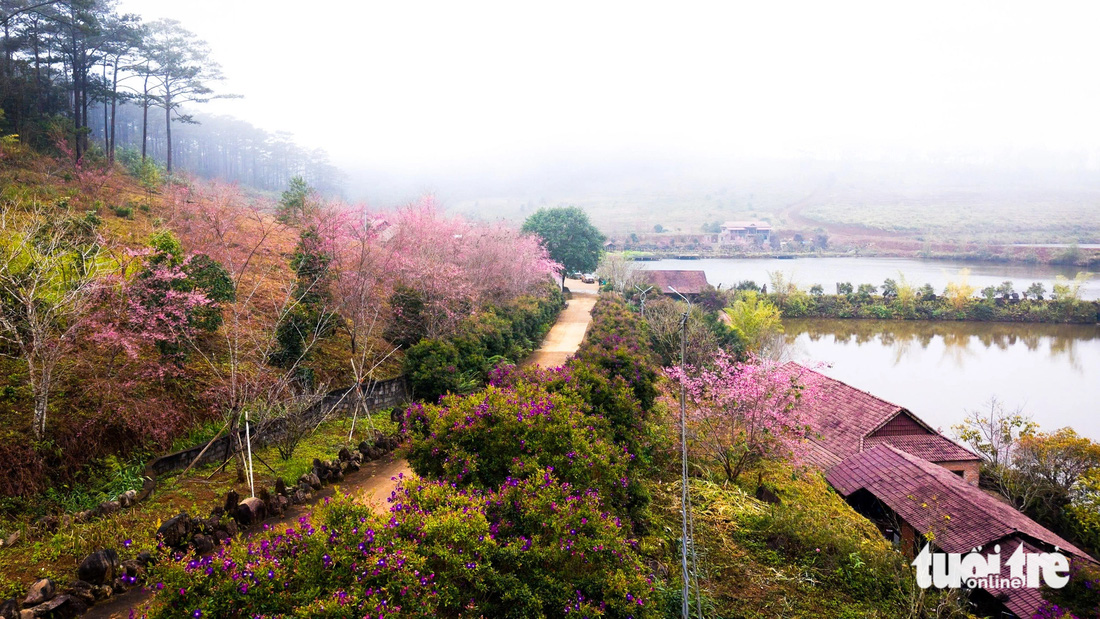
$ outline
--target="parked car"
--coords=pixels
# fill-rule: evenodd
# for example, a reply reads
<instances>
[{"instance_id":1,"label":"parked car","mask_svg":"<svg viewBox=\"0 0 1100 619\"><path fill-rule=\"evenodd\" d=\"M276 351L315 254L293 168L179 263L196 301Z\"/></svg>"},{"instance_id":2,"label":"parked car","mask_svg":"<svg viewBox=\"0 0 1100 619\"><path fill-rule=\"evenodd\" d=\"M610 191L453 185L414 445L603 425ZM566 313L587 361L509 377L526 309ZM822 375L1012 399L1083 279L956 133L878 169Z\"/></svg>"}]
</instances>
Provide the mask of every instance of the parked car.
<instances>
[{"instance_id":1,"label":"parked car","mask_svg":"<svg viewBox=\"0 0 1100 619\"><path fill-rule=\"evenodd\" d=\"M595 283L595 279L594 275L590 274L583 274L581 278L582 282L587 284L591 284Z\"/></svg>"}]
</instances>

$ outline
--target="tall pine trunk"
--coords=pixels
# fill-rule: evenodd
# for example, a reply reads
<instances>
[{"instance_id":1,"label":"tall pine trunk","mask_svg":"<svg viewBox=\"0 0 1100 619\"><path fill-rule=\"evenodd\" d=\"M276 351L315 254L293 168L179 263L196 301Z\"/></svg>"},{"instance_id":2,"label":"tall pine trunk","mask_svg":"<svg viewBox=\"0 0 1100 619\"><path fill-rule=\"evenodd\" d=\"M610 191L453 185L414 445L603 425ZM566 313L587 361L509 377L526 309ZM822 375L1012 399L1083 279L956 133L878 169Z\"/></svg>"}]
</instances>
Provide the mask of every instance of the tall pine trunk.
<instances>
[{"instance_id":1,"label":"tall pine trunk","mask_svg":"<svg viewBox=\"0 0 1100 619\"><path fill-rule=\"evenodd\" d=\"M166 113L166 170L169 175L172 173L172 146L171 123L171 95L166 86L164 105Z\"/></svg>"}]
</instances>

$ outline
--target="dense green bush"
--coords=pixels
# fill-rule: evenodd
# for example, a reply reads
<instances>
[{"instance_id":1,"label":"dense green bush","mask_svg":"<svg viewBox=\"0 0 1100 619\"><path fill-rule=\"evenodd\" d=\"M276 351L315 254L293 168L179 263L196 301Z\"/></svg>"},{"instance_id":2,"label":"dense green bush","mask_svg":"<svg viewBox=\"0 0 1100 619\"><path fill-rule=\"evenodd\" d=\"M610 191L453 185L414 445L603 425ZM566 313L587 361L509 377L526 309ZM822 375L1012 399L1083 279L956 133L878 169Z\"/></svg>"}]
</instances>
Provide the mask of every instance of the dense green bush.
<instances>
[{"instance_id":1,"label":"dense green bush","mask_svg":"<svg viewBox=\"0 0 1100 619\"><path fill-rule=\"evenodd\" d=\"M542 295L521 297L502 307L490 307L476 313L463 320L455 334L447 338L421 339L407 350L405 356L405 373L415 396L432 402L445 394L470 393L482 385L487 374L496 364L516 362L531 351L549 329L564 304L561 294L556 287L549 286ZM415 296L406 295L403 313L410 322L405 326L409 328L417 321L410 317L416 306ZM409 336L404 330L397 335Z\"/></svg>"},{"instance_id":2,"label":"dense green bush","mask_svg":"<svg viewBox=\"0 0 1100 619\"><path fill-rule=\"evenodd\" d=\"M946 297L921 295L904 302L896 297L862 295L809 295L799 294L789 296L780 304L777 295L769 295L770 299L779 305L785 318L847 318L929 320L955 320L1019 322L1070 323L1091 324L1100 321L1100 302L1092 301L1027 299L1018 301L1010 301L1000 298L993 300L975 298L966 302L963 308L955 309Z\"/></svg>"},{"instance_id":3,"label":"dense green bush","mask_svg":"<svg viewBox=\"0 0 1100 619\"><path fill-rule=\"evenodd\" d=\"M344 497L328 502L311 517L302 517L296 528L273 530L200 559L180 557L157 566L150 581L159 592L148 615L152 617L215 617L248 616L345 617L382 616L425 617L508 617L573 616L639 618L657 615L647 600L653 591L623 529L594 495L558 481L549 470L540 470L527 481L511 480L494 493L457 491L448 484L414 479L404 481L393 494L390 514L378 515Z\"/></svg>"}]
</instances>

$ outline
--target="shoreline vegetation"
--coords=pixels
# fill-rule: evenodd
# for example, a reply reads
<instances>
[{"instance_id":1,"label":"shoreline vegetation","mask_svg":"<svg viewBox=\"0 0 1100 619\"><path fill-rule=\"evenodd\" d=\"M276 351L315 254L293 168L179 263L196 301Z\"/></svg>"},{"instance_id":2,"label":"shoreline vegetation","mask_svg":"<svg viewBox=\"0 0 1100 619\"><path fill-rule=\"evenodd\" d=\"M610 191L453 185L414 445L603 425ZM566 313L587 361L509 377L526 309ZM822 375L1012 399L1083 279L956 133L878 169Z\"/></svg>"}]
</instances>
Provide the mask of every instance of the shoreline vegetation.
<instances>
[{"instance_id":1,"label":"shoreline vegetation","mask_svg":"<svg viewBox=\"0 0 1100 619\"><path fill-rule=\"evenodd\" d=\"M835 282L836 294L825 294L825 287L817 283L804 290L786 279L782 273L771 272L771 283L758 288L754 282L741 282L735 289L759 291L778 307L783 318L869 319L1037 323L1100 324L1100 301L1084 301L1080 299L1080 289L1091 274L1082 271L1072 280L1060 277L1049 292L1042 283L1033 283L1018 292L1011 281L979 290L968 282L969 270L963 268L939 295L930 284L918 286L911 284L900 273L898 279L888 278L880 286L868 283Z\"/></svg>"}]
</instances>

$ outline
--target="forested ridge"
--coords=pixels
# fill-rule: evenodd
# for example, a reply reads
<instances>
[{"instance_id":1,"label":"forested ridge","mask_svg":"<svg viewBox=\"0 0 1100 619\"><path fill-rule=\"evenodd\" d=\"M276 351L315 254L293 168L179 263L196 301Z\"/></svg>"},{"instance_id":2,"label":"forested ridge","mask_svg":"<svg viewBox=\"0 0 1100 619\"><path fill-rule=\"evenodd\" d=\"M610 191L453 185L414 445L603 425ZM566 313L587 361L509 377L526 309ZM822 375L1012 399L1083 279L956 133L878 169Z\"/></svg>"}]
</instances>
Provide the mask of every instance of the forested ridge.
<instances>
[{"instance_id":1,"label":"forested ridge","mask_svg":"<svg viewBox=\"0 0 1100 619\"><path fill-rule=\"evenodd\" d=\"M231 117L203 115L195 110L213 99L239 96L221 89L222 70L206 43L175 20L163 19L147 22L133 14L119 14L111 0L3 0L0 4L3 58L0 62L0 135L13 134L36 148L56 148L61 141L70 144L76 159L89 154L115 160L153 159L170 173L184 171L272 191L285 187L291 177L300 176L320 191L330 192L338 189L339 173L321 149L311 150L296 145L288 133L268 131Z\"/></svg>"}]
</instances>

